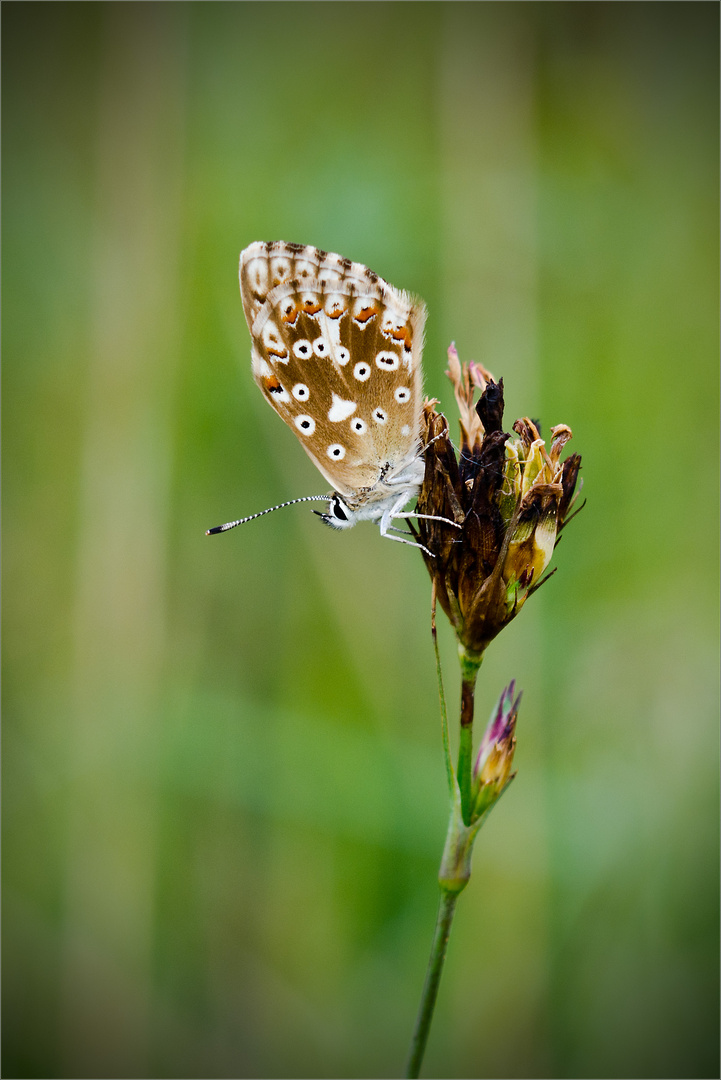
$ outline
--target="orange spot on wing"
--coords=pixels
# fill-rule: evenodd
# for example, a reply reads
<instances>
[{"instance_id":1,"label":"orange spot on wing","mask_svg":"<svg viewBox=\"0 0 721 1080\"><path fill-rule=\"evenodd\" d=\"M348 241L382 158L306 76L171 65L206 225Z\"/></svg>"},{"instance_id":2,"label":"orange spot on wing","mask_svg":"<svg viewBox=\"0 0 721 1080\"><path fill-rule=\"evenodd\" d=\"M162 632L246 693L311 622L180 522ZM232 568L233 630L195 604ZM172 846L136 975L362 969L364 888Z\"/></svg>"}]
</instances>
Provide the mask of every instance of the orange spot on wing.
<instances>
[{"instance_id":1,"label":"orange spot on wing","mask_svg":"<svg viewBox=\"0 0 721 1080\"><path fill-rule=\"evenodd\" d=\"M355 321L365 325L371 318L380 314L380 310L375 307L371 306L361 309L354 317Z\"/></svg>"},{"instance_id":2,"label":"orange spot on wing","mask_svg":"<svg viewBox=\"0 0 721 1080\"><path fill-rule=\"evenodd\" d=\"M265 389L269 392L276 392L281 389L281 385L276 376L272 375L270 376L264 377L262 381Z\"/></svg>"},{"instance_id":3,"label":"orange spot on wing","mask_svg":"<svg viewBox=\"0 0 721 1080\"><path fill-rule=\"evenodd\" d=\"M329 318L336 320L340 318L344 313L344 309L339 306L333 308L333 310L327 313Z\"/></svg>"},{"instance_id":4,"label":"orange spot on wing","mask_svg":"<svg viewBox=\"0 0 721 1080\"><path fill-rule=\"evenodd\" d=\"M288 308L288 309L282 316L282 320L287 323L293 324L297 318L298 312L297 306L293 305L293 306Z\"/></svg>"},{"instance_id":5,"label":"orange spot on wing","mask_svg":"<svg viewBox=\"0 0 721 1080\"><path fill-rule=\"evenodd\" d=\"M311 301L309 301L302 304L302 310L308 314L313 315L317 314L321 309L321 305Z\"/></svg>"},{"instance_id":6,"label":"orange spot on wing","mask_svg":"<svg viewBox=\"0 0 721 1080\"><path fill-rule=\"evenodd\" d=\"M411 351L411 335L409 329L405 326L390 330L390 337L397 341L402 341L406 351Z\"/></svg>"},{"instance_id":7,"label":"orange spot on wing","mask_svg":"<svg viewBox=\"0 0 721 1080\"><path fill-rule=\"evenodd\" d=\"M271 346L267 347L267 352L269 356L275 356L283 359L287 357L288 353L286 349L277 349Z\"/></svg>"}]
</instances>

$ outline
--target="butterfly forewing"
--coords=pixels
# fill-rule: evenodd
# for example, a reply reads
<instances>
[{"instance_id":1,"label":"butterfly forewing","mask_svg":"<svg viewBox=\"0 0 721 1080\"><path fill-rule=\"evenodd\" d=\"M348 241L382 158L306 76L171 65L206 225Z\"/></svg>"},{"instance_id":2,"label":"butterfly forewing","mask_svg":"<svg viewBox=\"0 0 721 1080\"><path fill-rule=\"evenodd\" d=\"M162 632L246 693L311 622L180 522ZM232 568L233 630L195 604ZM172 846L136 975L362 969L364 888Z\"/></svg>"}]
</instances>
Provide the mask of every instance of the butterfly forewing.
<instances>
[{"instance_id":1,"label":"butterfly forewing","mask_svg":"<svg viewBox=\"0 0 721 1080\"><path fill-rule=\"evenodd\" d=\"M312 460L336 491L348 498L367 502L384 494L373 490L380 480L401 471L418 450L421 405L421 359L425 310L422 303L393 288L364 266L309 246L255 243L241 253L240 280L243 303L253 343L253 374L266 399L296 434Z\"/></svg>"}]
</instances>

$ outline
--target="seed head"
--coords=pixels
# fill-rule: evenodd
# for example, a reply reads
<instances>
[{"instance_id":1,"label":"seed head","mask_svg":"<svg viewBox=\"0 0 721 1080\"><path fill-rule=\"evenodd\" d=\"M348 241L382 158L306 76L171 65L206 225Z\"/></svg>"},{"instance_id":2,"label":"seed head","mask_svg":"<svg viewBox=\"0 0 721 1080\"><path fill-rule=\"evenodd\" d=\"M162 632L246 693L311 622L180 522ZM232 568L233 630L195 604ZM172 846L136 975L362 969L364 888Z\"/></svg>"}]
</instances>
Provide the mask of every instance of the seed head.
<instances>
[{"instance_id":1,"label":"seed head","mask_svg":"<svg viewBox=\"0 0 721 1080\"><path fill-rule=\"evenodd\" d=\"M447 418L435 410L436 401L427 400L424 405L425 477L418 501L418 512L432 517L419 522L421 541L434 555L423 554L440 604L454 628L462 651L480 658L488 644L519 611L530 594L538 588L573 503L581 458L574 454L561 463L560 454L573 433L566 424L551 428L552 442L548 451L536 423L525 417L514 423L515 438L503 430L503 379L496 382L480 364L461 365L454 345L450 347L448 372L459 408L461 437L459 458L449 437ZM457 530L432 520L433 516L449 518L462 526Z\"/></svg>"}]
</instances>

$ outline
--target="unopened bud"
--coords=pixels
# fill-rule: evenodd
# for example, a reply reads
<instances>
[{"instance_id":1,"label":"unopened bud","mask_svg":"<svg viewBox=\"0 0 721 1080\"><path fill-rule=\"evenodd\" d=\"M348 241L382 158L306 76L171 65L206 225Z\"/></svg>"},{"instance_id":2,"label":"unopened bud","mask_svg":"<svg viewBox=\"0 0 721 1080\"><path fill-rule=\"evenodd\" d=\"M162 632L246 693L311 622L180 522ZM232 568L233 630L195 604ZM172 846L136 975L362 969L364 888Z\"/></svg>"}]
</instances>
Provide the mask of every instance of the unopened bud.
<instances>
[{"instance_id":1,"label":"unopened bud","mask_svg":"<svg viewBox=\"0 0 721 1080\"><path fill-rule=\"evenodd\" d=\"M502 693L484 734L473 771L472 784L472 821L477 821L497 800L516 774L511 772L516 743L515 729L521 696L521 692L514 698L516 681L512 681Z\"/></svg>"}]
</instances>

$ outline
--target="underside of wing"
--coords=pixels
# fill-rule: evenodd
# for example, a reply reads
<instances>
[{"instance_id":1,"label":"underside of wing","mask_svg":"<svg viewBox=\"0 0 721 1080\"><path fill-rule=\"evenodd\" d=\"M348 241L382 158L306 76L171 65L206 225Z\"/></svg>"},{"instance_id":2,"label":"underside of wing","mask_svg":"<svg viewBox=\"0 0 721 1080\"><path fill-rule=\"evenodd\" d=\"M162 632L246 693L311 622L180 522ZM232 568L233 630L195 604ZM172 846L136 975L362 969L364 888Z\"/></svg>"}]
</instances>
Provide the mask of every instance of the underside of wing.
<instances>
[{"instance_id":1,"label":"underside of wing","mask_svg":"<svg viewBox=\"0 0 721 1080\"><path fill-rule=\"evenodd\" d=\"M340 494L349 496L375 487L381 478L401 470L418 449L421 404L421 360L425 311L423 303L392 287L362 265L306 246L282 244L253 244L241 254L240 277L242 299L251 332L253 375L267 401L293 430L320 471Z\"/></svg>"}]
</instances>

